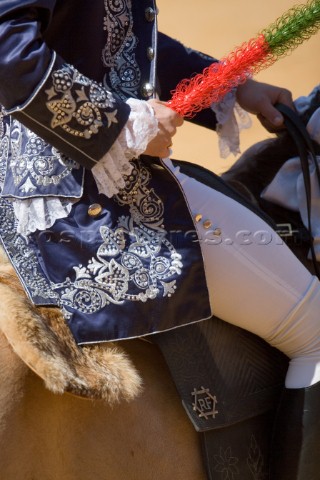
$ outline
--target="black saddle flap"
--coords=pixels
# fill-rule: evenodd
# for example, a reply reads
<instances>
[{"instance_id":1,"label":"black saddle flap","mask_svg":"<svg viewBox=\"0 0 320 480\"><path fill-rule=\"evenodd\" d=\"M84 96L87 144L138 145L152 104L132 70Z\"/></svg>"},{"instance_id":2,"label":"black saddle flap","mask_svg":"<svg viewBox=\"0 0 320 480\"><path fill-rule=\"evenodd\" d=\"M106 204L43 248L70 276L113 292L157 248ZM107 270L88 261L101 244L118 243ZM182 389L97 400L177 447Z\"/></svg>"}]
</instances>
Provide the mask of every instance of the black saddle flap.
<instances>
[{"instance_id":1,"label":"black saddle flap","mask_svg":"<svg viewBox=\"0 0 320 480\"><path fill-rule=\"evenodd\" d=\"M230 425L263 413L275 407L284 383L284 378L287 370L288 360L282 353L271 347L258 337L242 329L231 325L214 317L210 319L153 336L154 342L158 344L166 360L177 388L182 399L182 403L196 430L202 432Z\"/></svg>"}]
</instances>

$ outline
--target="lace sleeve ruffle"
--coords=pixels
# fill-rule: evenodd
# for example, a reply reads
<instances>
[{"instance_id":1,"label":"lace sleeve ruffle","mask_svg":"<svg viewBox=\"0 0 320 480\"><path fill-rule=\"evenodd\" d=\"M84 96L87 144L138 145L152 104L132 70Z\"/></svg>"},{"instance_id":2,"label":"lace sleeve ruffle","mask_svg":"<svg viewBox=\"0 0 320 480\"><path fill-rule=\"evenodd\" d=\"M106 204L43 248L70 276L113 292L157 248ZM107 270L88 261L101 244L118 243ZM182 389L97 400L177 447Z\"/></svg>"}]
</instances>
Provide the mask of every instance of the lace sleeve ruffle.
<instances>
[{"instance_id":1,"label":"lace sleeve ruffle","mask_svg":"<svg viewBox=\"0 0 320 480\"><path fill-rule=\"evenodd\" d=\"M231 153L235 155L240 154L240 131L251 127L252 123L251 119L248 113L243 110L236 102L235 89L234 89L228 93L221 102L214 103L210 106L216 115L217 123L216 131L218 136L220 155L223 158L227 158Z\"/></svg>"},{"instance_id":2,"label":"lace sleeve ruffle","mask_svg":"<svg viewBox=\"0 0 320 480\"><path fill-rule=\"evenodd\" d=\"M138 157L145 151L148 144L156 135L158 131L158 123L152 108L147 102L130 98L127 102L130 106L131 110L129 118L124 128L111 148L99 162L94 166L92 170L99 192L111 197L119 192L120 189L124 187L125 183L123 176L131 173L133 167L131 160Z\"/></svg>"},{"instance_id":3,"label":"lace sleeve ruffle","mask_svg":"<svg viewBox=\"0 0 320 480\"><path fill-rule=\"evenodd\" d=\"M37 198L19 199L11 200L13 205L15 216L17 220L17 232L23 236L26 237L37 230L42 231L51 227L56 220L67 217L71 210L72 206L78 199L68 199L57 197L35 197Z\"/></svg>"}]
</instances>

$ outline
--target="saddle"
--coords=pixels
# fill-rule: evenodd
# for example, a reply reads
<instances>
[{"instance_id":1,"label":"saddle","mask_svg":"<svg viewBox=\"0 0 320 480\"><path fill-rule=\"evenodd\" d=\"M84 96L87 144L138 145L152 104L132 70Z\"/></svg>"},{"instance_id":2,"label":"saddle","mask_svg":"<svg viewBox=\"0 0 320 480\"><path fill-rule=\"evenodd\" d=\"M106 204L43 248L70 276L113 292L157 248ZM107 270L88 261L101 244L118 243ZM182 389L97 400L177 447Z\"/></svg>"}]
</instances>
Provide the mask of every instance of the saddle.
<instances>
[{"instance_id":1,"label":"saddle","mask_svg":"<svg viewBox=\"0 0 320 480\"><path fill-rule=\"evenodd\" d=\"M277 407L282 390L288 362L286 357L259 338L239 328L232 326L214 317L212 319L159 335L154 341L158 344L166 360L188 416L201 438L202 451L208 479L233 478L220 476L224 472L232 473L242 480L263 479L268 477L268 470L273 423Z\"/></svg>"}]
</instances>

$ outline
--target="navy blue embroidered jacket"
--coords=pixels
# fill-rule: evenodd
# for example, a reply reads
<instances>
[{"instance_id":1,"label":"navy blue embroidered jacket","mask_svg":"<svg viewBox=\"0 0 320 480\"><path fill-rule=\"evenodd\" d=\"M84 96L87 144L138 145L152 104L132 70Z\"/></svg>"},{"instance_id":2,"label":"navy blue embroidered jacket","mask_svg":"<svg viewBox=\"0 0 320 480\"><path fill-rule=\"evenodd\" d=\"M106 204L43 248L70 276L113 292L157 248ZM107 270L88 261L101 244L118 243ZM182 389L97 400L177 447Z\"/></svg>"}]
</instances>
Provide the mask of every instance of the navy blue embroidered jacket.
<instances>
[{"instance_id":1,"label":"navy blue embroidered jacket","mask_svg":"<svg viewBox=\"0 0 320 480\"><path fill-rule=\"evenodd\" d=\"M131 113L125 99L132 97L146 100L157 94L163 100L170 99L171 91L181 79L203 70L213 59L185 47L180 43L157 31L157 13L155 1L149 0L0 0L0 104L4 107L0 113L0 234L2 242L31 300L36 304L60 305L78 344L134 337L165 330L207 318L211 315L200 246L194 237L194 225L183 195L175 179L157 159L144 157L134 162L134 170L126 181L126 188L110 199L98 193L90 169L109 151ZM12 204L10 198L26 200L45 196L75 199L69 216L57 219L49 230L36 231L26 240L17 231ZM213 112L209 108L197 115L194 121L209 128L215 129L216 120ZM98 202L100 210L98 217L88 215L90 206ZM202 297L196 309L199 291Z\"/></svg>"}]
</instances>

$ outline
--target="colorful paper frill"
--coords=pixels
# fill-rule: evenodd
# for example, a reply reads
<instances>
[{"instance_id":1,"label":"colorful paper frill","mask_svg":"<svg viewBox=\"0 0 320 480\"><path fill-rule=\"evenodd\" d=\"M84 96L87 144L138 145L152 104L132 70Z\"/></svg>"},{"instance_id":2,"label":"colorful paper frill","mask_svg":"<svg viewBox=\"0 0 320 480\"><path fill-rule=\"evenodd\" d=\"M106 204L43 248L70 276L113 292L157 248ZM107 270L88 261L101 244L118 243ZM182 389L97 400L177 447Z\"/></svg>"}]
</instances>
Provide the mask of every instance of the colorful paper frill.
<instances>
[{"instance_id":1,"label":"colorful paper frill","mask_svg":"<svg viewBox=\"0 0 320 480\"><path fill-rule=\"evenodd\" d=\"M172 99L168 102L168 106L184 117L191 117L203 109L210 107L212 103L221 101L225 95L235 87L243 83L263 69L274 63L277 59L286 55L317 32L320 27L320 0L311 0L306 4L293 7L257 36L238 47L226 57L212 64L201 73L196 75L190 79L183 79L172 93Z\"/></svg>"}]
</instances>

